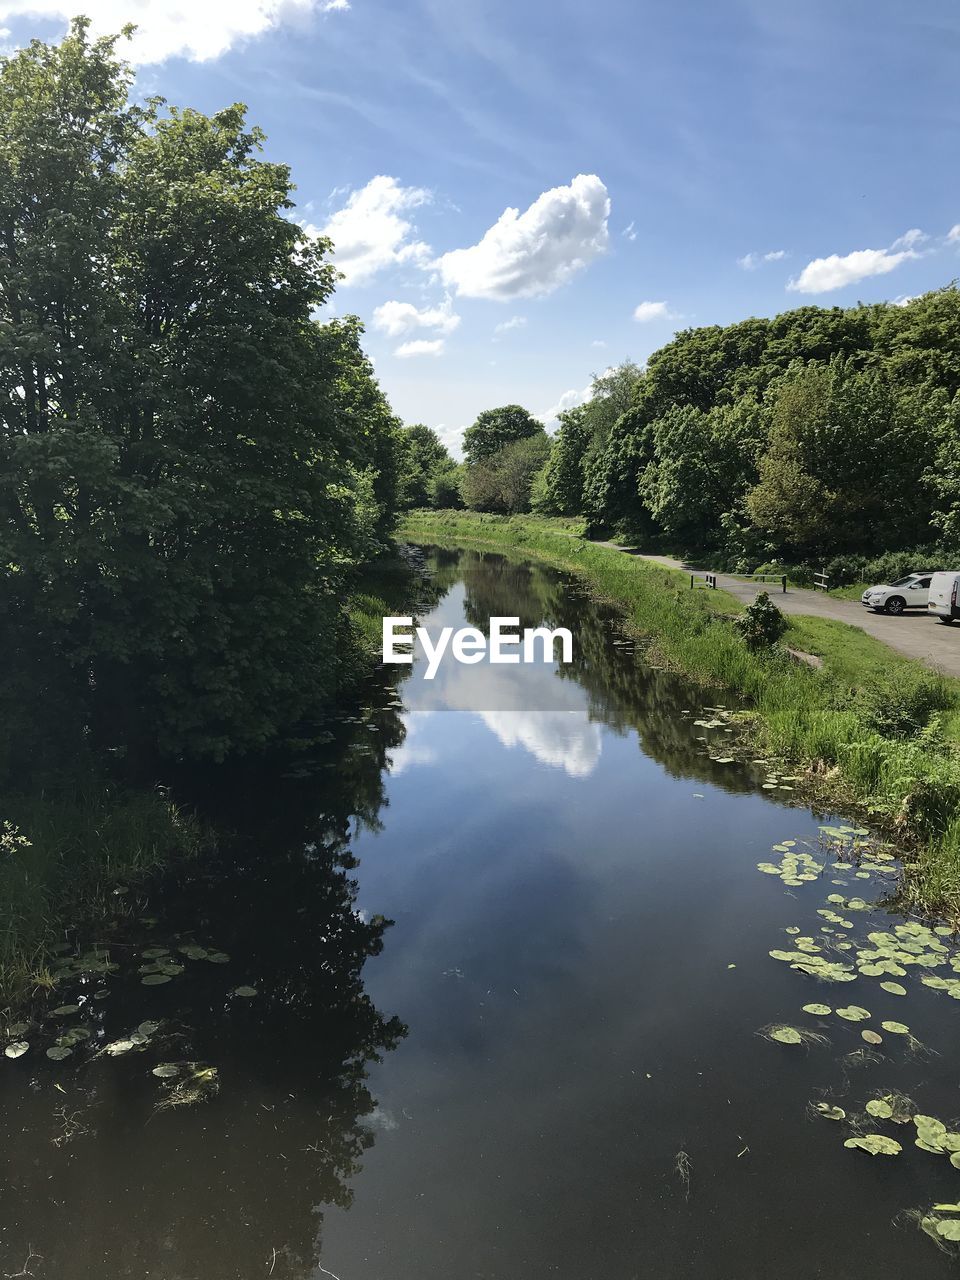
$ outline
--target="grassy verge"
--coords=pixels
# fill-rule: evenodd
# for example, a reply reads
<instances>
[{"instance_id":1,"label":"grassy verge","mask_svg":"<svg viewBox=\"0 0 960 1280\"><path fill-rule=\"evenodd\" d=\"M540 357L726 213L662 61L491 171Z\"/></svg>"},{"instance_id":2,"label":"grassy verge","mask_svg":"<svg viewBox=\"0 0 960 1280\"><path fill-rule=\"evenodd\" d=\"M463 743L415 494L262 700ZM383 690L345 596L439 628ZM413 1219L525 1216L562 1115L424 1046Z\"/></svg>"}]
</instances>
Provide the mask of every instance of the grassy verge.
<instances>
[{"instance_id":1,"label":"grassy verge","mask_svg":"<svg viewBox=\"0 0 960 1280\"><path fill-rule=\"evenodd\" d=\"M92 779L87 785L58 790L58 794L6 795L0 820L0 1006L12 1008L22 1005L33 992L52 985L47 965L53 949L79 925L95 925L124 912L127 892L153 872L195 854L203 844L199 827L159 792L124 792Z\"/></svg>"},{"instance_id":2,"label":"grassy verge","mask_svg":"<svg viewBox=\"0 0 960 1280\"><path fill-rule=\"evenodd\" d=\"M853 806L899 837L907 853L903 893L911 907L960 919L960 681L941 678L851 626L801 616L791 619L786 643L821 656L824 666L818 670L792 660L782 651L756 654L748 649L729 620L742 606L723 592L690 591L688 576L580 538L578 523L527 517L507 518L460 512L411 512L400 535L426 542L494 548L540 559L583 576L599 594L620 604L633 631L651 637L665 661L695 678L739 692L755 710L752 729L764 751L805 766L810 780L837 805Z\"/></svg>"}]
</instances>

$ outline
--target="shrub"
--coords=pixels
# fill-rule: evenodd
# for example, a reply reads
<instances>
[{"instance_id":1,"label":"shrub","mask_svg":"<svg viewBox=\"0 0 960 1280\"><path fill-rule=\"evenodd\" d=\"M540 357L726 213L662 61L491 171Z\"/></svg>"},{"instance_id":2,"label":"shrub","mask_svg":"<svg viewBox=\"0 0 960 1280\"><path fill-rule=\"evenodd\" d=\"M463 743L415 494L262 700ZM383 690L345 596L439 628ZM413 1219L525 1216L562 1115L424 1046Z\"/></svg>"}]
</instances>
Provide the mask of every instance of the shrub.
<instances>
[{"instance_id":1,"label":"shrub","mask_svg":"<svg viewBox=\"0 0 960 1280\"><path fill-rule=\"evenodd\" d=\"M756 651L773 647L782 637L787 627L787 622L782 612L774 605L766 591L761 591L754 602L740 615L735 619L734 625L751 650Z\"/></svg>"}]
</instances>

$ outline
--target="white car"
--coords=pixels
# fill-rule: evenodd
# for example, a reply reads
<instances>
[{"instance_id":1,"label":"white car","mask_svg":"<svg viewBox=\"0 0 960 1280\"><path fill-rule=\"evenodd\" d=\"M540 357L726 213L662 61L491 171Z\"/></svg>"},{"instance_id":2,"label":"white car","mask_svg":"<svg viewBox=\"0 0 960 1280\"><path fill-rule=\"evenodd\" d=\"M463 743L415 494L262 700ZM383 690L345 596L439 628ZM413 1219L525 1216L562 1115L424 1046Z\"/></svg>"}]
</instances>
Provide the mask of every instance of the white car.
<instances>
[{"instance_id":1,"label":"white car","mask_svg":"<svg viewBox=\"0 0 960 1280\"><path fill-rule=\"evenodd\" d=\"M927 608L932 573L913 573L890 584L883 584L871 586L864 591L861 598L863 606L876 611L882 611L892 615L900 615L908 608Z\"/></svg>"}]
</instances>

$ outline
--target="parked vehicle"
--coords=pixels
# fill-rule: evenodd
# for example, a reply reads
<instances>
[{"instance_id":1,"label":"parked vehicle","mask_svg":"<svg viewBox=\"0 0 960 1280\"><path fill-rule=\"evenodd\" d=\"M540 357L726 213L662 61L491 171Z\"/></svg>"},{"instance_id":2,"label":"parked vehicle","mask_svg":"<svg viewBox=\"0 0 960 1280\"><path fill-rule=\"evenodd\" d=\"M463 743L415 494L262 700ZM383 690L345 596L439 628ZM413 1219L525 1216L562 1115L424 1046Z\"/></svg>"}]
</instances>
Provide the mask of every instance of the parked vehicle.
<instances>
[{"instance_id":1,"label":"parked vehicle","mask_svg":"<svg viewBox=\"0 0 960 1280\"><path fill-rule=\"evenodd\" d=\"M863 592L861 600L864 607L894 615L900 615L908 608L926 608L928 604L928 595L933 575L927 571L926 573L913 573L890 584L880 584L869 587Z\"/></svg>"},{"instance_id":2,"label":"parked vehicle","mask_svg":"<svg viewBox=\"0 0 960 1280\"><path fill-rule=\"evenodd\" d=\"M936 572L932 577L928 594L928 612L937 617L938 622L948 625L960 617L960 571Z\"/></svg>"}]
</instances>

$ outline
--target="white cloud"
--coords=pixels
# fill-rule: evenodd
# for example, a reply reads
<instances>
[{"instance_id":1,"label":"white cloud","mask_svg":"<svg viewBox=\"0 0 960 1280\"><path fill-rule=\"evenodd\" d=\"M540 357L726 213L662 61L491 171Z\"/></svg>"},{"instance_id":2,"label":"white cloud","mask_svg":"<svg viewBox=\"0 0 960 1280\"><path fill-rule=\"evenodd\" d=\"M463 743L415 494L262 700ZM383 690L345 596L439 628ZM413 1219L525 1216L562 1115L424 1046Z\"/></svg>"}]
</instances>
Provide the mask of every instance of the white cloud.
<instances>
[{"instance_id":1,"label":"white cloud","mask_svg":"<svg viewBox=\"0 0 960 1280\"><path fill-rule=\"evenodd\" d=\"M949 243L960 243L960 223L953 226L948 233L946 238Z\"/></svg>"},{"instance_id":2,"label":"white cloud","mask_svg":"<svg viewBox=\"0 0 960 1280\"><path fill-rule=\"evenodd\" d=\"M779 261L784 259L787 255L787 251L782 249L763 253L750 252L742 257L737 259L737 263L742 269L750 271L755 269L764 263Z\"/></svg>"},{"instance_id":3,"label":"white cloud","mask_svg":"<svg viewBox=\"0 0 960 1280\"><path fill-rule=\"evenodd\" d=\"M439 356L444 353L445 343L443 338L434 340L413 340L402 344L395 350L394 355L399 358L408 358L422 356Z\"/></svg>"},{"instance_id":4,"label":"white cloud","mask_svg":"<svg viewBox=\"0 0 960 1280\"><path fill-rule=\"evenodd\" d=\"M425 262L430 256L429 246L413 238L416 229L404 214L429 202L432 197L429 191L413 187L403 188L396 178L378 174L364 187L351 193L345 206L333 214L319 233L330 238L334 245L334 264L344 275L347 286L367 284L378 272L388 267L411 262ZM308 232L318 234L317 227L306 226Z\"/></svg>"},{"instance_id":5,"label":"white cloud","mask_svg":"<svg viewBox=\"0 0 960 1280\"><path fill-rule=\"evenodd\" d=\"M593 340L590 345L595 348L606 348L607 344L604 340Z\"/></svg>"},{"instance_id":6,"label":"white cloud","mask_svg":"<svg viewBox=\"0 0 960 1280\"><path fill-rule=\"evenodd\" d=\"M610 202L606 187L596 175L578 175L569 186L560 186L544 193L524 212L509 207L475 246L443 254L435 264L444 282L462 296L498 300L546 295L564 284L607 249L609 241L608 223Z\"/></svg>"},{"instance_id":7,"label":"white cloud","mask_svg":"<svg viewBox=\"0 0 960 1280\"><path fill-rule=\"evenodd\" d=\"M391 300L377 307L373 314L373 326L393 338L417 329L434 329L444 334L450 334L458 328L461 322L461 317L453 312L451 299L447 298L439 307L419 309L411 303Z\"/></svg>"},{"instance_id":8,"label":"white cloud","mask_svg":"<svg viewBox=\"0 0 960 1280\"><path fill-rule=\"evenodd\" d=\"M894 270L905 261L920 257L916 247L928 238L919 229L911 229L887 248L856 250L844 256L836 255L814 259L805 266L798 277L789 281L786 288L790 291L813 294L835 290L871 277L884 275Z\"/></svg>"},{"instance_id":9,"label":"white cloud","mask_svg":"<svg viewBox=\"0 0 960 1280\"><path fill-rule=\"evenodd\" d=\"M88 0L80 4L73 0L0 0L0 20L22 17L69 20L78 9L90 17L95 34L114 34L132 20L138 27L131 43L123 47L123 54L137 64L157 63L178 55L200 62L217 58L241 41L260 36L288 21L316 12L323 13L350 9L349 0L205 0L201 3L179 0Z\"/></svg>"},{"instance_id":10,"label":"white cloud","mask_svg":"<svg viewBox=\"0 0 960 1280\"><path fill-rule=\"evenodd\" d=\"M635 227L635 221L631 221L629 225L624 230L622 234L628 241L633 242L637 239L637 233Z\"/></svg>"},{"instance_id":11,"label":"white cloud","mask_svg":"<svg viewBox=\"0 0 960 1280\"><path fill-rule=\"evenodd\" d=\"M494 330L495 334L500 334L519 329L526 326L527 320L525 316L515 315L509 319L496 325Z\"/></svg>"},{"instance_id":12,"label":"white cloud","mask_svg":"<svg viewBox=\"0 0 960 1280\"><path fill-rule=\"evenodd\" d=\"M633 316L634 320L641 323L645 323L670 317L668 305L665 301L642 301L635 309Z\"/></svg>"}]
</instances>

